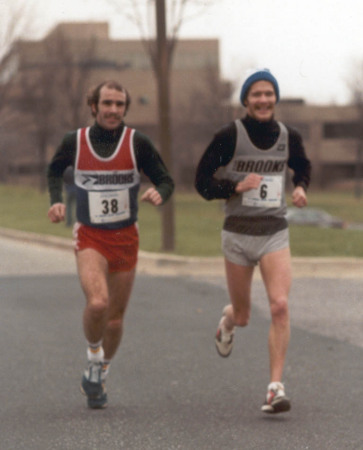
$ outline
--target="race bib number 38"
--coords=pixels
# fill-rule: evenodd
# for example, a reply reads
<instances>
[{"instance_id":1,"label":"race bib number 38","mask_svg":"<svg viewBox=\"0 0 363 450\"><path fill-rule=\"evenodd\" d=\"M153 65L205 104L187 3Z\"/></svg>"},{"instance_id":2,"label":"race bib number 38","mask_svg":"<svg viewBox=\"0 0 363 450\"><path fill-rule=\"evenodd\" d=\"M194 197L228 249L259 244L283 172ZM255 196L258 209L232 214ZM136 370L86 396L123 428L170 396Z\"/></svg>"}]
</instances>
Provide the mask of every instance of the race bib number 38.
<instances>
[{"instance_id":1,"label":"race bib number 38","mask_svg":"<svg viewBox=\"0 0 363 450\"><path fill-rule=\"evenodd\" d=\"M129 219L130 217L129 190L127 189L121 191L103 192L95 192L93 191L88 193L89 197L90 221L95 224L111 223Z\"/></svg>"},{"instance_id":2,"label":"race bib number 38","mask_svg":"<svg viewBox=\"0 0 363 450\"><path fill-rule=\"evenodd\" d=\"M246 206L255 207L264 207L268 208L273 207L277 207L281 206L282 194L282 176L265 176L262 180L259 187L243 193L242 200L242 205Z\"/></svg>"}]
</instances>

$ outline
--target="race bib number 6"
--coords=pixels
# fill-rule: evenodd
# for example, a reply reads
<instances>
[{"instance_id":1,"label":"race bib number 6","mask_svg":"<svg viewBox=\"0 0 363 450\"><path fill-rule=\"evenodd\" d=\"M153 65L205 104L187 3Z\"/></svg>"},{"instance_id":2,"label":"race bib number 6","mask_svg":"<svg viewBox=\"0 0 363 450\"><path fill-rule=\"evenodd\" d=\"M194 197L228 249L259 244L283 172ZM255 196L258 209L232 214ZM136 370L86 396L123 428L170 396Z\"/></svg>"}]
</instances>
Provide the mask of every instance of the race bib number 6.
<instances>
[{"instance_id":1,"label":"race bib number 6","mask_svg":"<svg viewBox=\"0 0 363 450\"><path fill-rule=\"evenodd\" d=\"M242 205L246 206L255 207L264 207L268 208L273 207L277 207L281 206L282 194L282 176L264 176L258 188L243 193L242 200Z\"/></svg>"},{"instance_id":2,"label":"race bib number 6","mask_svg":"<svg viewBox=\"0 0 363 450\"><path fill-rule=\"evenodd\" d=\"M103 192L89 192L89 199L90 219L92 223L96 224L117 222L122 220L126 220L130 218L129 191L126 189L121 191Z\"/></svg>"}]
</instances>

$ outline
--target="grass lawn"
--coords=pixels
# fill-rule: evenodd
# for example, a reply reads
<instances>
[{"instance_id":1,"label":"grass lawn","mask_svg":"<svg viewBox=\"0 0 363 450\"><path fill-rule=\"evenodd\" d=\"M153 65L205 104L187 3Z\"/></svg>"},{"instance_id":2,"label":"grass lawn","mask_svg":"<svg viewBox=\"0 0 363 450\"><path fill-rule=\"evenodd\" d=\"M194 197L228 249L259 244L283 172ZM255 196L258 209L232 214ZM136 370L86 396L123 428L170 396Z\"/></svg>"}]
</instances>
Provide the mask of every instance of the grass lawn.
<instances>
[{"instance_id":1,"label":"grass lawn","mask_svg":"<svg viewBox=\"0 0 363 450\"><path fill-rule=\"evenodd\" d=\"M220 234L223 221L223 203L219 201L205 201L195 193L176 192L175 196L176 248L175 253L180 255L201 256L216 256L221 255L220 246ZM71 229L62 224L53 225L48 221L47 214L49 203L47 194L41 194L37 190L26 187L0 185L0 202L1 206L0 227L10 228L71 238ZM292 256L311 256L330 257L334 256L357 257L363 257L363 232L354 230L328 229L292 226L290 230ZM363 199L354 199L353 192L309 192L309 205L318 207L349 222L363 222ZM139 222L142 250L158 252L161 244L160 217L160 210L144 203L140 204Z\"/></svg>"}]
</instances>

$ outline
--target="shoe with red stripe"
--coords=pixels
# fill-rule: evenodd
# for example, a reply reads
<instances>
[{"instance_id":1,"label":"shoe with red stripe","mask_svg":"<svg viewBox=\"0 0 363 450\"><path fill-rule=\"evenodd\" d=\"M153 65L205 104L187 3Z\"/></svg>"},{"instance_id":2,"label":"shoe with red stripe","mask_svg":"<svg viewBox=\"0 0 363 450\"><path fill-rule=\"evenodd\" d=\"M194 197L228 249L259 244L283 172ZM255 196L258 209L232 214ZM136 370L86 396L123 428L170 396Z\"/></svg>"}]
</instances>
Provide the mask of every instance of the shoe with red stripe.
<instances>
[{"instance_id":1,"label":"shoe with red stripe","mask_svg":"<svg viewBox=\"0 0 363 450\"><path fill-rule=\"evenodd\" d=\"M286 396L284 387L282 383L278 382L273 382L269 384L267 392L266 399L261 409L263 412L273 414L285 412L289 411L291 408L291 403L288 397Z\"/></svg>"},{"instance_id":2,"label":"shoe with red stripe","mask_svg":"<svg viewBox=\"0 0 363 450\"><path fill-rule=\"evenodd\" d=\"M224 357L228 357L231 352L233 347L234 327L232 331L228 331L225 327L224 323L225 315L225 309L224 309L222 317L220 320L216 334L215 339L216 349L220 356Z\"/></svg>"}]
</instances>

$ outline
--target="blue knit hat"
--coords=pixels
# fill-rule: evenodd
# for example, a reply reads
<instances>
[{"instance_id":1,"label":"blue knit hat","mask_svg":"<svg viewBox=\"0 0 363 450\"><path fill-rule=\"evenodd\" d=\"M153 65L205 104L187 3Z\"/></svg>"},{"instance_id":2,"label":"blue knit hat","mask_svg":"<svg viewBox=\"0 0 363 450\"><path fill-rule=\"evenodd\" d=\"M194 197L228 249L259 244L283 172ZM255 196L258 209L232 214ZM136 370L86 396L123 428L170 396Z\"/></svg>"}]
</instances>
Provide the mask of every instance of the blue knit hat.
<instances>
[{"instance_id":1,"label":"blue knit hat","mask_svg":"<svg viewBox=\"0 0 363 450\"><path fill-rule=\"evenodd\" d=\"M253 83L260 81L267 81L271 82L274 88L276 97L276 102L280 101L279 100L279 88L278 83L276 79L272 74L268 68L260 69L256 70L251 74L247 77L242 86L240 97L240 100L243 106L249 90Z\"/></svg>"}]
</instances>

